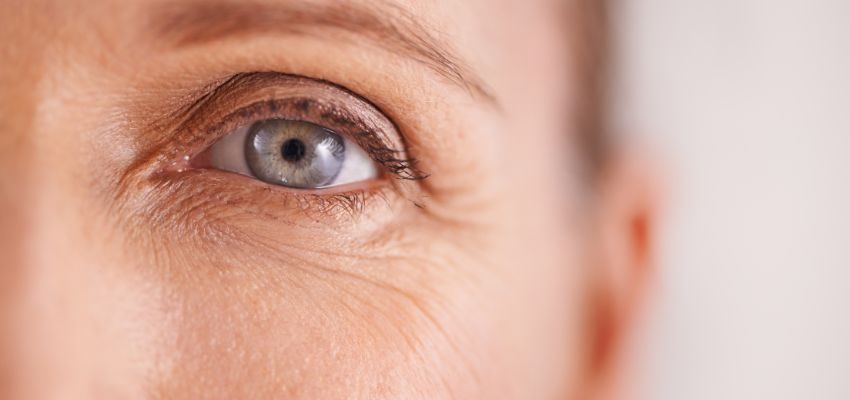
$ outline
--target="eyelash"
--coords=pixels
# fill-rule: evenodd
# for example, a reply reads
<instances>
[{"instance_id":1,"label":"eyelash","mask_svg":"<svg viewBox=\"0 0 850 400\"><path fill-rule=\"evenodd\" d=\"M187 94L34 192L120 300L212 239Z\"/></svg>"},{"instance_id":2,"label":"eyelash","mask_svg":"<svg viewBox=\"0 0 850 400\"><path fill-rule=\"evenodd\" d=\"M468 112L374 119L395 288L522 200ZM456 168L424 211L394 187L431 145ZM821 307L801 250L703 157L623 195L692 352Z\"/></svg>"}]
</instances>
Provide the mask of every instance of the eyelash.
<instances>
[{"instance_id":1,"label":"eyelash","mask_svg":"<svg viewBox=\"0 0 850 400\"><path fill-rule=\"evenodd\" d=\"M392 124L375 106L344 88L329 82L275 73L261 72L234 75L205 94L189 108L188 122L180 128L192 135L173 153L179 158L171 163L171 167L180 166L176 169L197 168L192 164L184 161L192 160L218 140L237 129L267 119L278 118L304 121L327 127L336 132L349 137L362 147L385 172L402 180L425 180L429 175L418 169L416 159L408 157L405 150L399 150L392 144L391 133L381 132L370 124L368 116L361 116L332 100L311 98L303 96L290 96L286 98L273 98L256 101L227 114L221 118L215 118L216 112L208 112L210 104L228 96L231 92L239 89L244 84L250 84L270 78L287 80L296 85L325 85L365 104ZM193 120L203 119L203 115L212 115L211 120L218 120L210 125L206 120L193 129ZM403 139L399 133L398 143L403 146ZM399 132L393 123L393 131Z\"/></svg>"}]
</instances>

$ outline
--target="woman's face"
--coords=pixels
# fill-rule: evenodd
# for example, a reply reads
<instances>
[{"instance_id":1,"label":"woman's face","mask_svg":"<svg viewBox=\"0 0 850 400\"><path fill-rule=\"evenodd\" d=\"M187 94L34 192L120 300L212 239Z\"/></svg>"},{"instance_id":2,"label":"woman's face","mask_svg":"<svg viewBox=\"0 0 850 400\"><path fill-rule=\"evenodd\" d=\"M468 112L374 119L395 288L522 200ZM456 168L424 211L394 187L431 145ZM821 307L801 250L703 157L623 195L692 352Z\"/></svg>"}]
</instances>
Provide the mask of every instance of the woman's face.
<instances>
[{"instance_id":1,"label":"woman's face","mask_svg":"<svg viewBox=\"0 0 850 400\"><path fill-rule=\"evenodd\" d=\"M570 26L557 1L435 1L37 0L0 2L0 253L1 388L5 398L280 398L304 399L379 398L553 398L584 390L597 354L593 328L599 256L599 207L591 207L592 185L584 183L569 110L581 98L571 77Z\"/></svg>"}]
</instances>

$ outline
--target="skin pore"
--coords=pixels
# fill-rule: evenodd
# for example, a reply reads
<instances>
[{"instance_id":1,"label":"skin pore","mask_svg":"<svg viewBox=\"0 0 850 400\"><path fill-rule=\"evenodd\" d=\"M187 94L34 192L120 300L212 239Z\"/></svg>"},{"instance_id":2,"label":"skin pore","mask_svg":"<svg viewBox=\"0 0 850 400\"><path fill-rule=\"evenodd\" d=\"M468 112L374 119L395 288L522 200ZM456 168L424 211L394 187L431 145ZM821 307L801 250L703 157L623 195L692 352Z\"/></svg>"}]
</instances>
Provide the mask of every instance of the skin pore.
<instances>
[{"instance_id":1,"label":"skin pore","mask_svg":"<svg viewBox=\"0 0 850 400\"><path fill-rule=\"evenodd\" d=\"M616 388L616 344L631 314L649 261L650 193L637 165L612 155L588 180L578 120L587 94L579 60L589 52L574 51L582 17L580 3L552 1L228 0L0 0L0 209L5 211L0 223L0 398L41 398L530 399L598 398L612 396ZM296 119L332 129L363 150L380 171L375 178L327 188L289 188L223 169L206 157L210 147L242 128L267 119Z\"/></svg>"}]
</instances>

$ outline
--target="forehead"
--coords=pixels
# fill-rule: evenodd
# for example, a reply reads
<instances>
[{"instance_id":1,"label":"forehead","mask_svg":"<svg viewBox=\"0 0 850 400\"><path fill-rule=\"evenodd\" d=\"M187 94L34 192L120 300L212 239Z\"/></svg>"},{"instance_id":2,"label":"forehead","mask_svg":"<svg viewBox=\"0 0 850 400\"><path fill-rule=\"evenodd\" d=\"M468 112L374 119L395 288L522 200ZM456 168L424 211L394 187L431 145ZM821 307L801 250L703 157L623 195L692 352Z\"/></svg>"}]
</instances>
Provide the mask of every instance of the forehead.
<instances>
[{"instance_id":1,"label":"forehead","mask_svg":"<svg viewBox=\"0 0 850 400\"><path fill-rule=\"evenodd\" d=\"M82 23L90 27L103 27L114 33L128 30L149 28L151 20L162 16L162 10L177 7L189 10L196 9L204 17L221 19L229 17L227 10L239 6L244 9L280 10L282 14L289 10L295 15L300 10L326 10L330 11L363 10L369 11L382 21L394 21L415 22L432 34L467 50L472 49L479 53L509 45L512 41L495 41L486 39L511 37L534 38L543 33L549 33L553 27L564 23L562 15L564 0L467 0L463 1L441 0L315 0L302 1L282 0L43 0L28 2L1 0L0 5L7 10L0 17L11 22L15 20L50 21L54 28ZM34 29L50 27L43 25L30 25L30 29L20 30L22 35ZM219 14L208 12L211 10L221 10ZM483 40L488 41L487 45L482 45Z\"/></svg>"},{"instance_id":2,"label":"forehead","mask_svg":"<svg viewBox=\"0 0 850 400\"><path fill-rule=\"evenodd\" d=\"M45 0L21 3L11 0L3 0L7 12L0 13L0 19L7 28L4 37L14 41L33 38L60 41L67 37L65 45L96 47L100 45L115 46L146 46L163 40L159 34L175 18L167 19L178 9L183 21L219 22L217 26L209 24L173 24L175 28L187 28L186 32L176 32L184 37L201 34L206 30L225 31L238 27L246 30L276 25L282 26L304 19L304 25L318 25L323 28L345 25L352 30L368 31L377 24L406 33L413 39L431 39L433 50L457 57L457 62L496 79L515 73L519 65L543 62L556 46L563 46L565 21L562 14L563 4L558 0L468 0L460 2L449 0L313 0L307 1L269 0ZM325 21L317 21L316 15L322 15ZM36 51L41 46L33 46L31 50ZM87 35L91 40L79 40Z\"/></svg>"}]
</instances>

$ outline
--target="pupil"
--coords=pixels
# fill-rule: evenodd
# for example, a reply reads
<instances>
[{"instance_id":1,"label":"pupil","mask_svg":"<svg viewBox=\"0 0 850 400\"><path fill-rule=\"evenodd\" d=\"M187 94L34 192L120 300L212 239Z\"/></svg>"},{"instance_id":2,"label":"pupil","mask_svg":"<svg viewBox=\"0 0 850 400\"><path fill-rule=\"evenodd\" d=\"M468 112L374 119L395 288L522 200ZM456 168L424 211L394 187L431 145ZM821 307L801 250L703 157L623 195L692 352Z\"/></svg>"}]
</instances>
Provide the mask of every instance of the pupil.
<instances>
[{"instance_id":1,"label":"pupil","mask_svg":"<svg viewBox=\"0 0 850 400\"><path fill-rule=\"evenodd\" d=\"M297 162L301 160L305 157L306 150L306 146L301 140L295 139L290 139L283 144L281 148L281 153L284 160L291 162Z\"/></svg>"}]
</instances>

